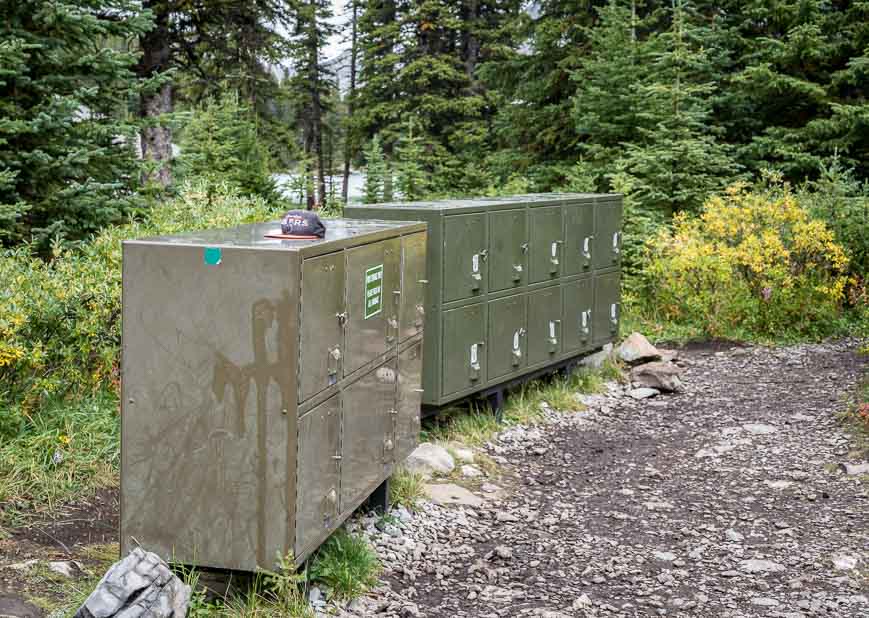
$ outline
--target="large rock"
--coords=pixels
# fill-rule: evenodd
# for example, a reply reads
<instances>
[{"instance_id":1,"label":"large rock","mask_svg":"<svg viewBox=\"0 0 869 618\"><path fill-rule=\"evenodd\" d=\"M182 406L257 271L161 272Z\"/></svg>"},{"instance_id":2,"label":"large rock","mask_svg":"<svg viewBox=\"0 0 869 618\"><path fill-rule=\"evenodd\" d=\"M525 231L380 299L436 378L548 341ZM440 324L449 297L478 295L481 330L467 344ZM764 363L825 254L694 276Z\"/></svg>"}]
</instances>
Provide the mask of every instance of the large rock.
<instances>
[{"instance_id":1,"label":"large rock","mask_svg":"<svg viewBox=\"0 0 869 618\"><path fill-rule=\"evenodd\" d=\"M616 350L616 354L619 359L630 364L636 364L649 361L661 360L662 355L641 333L635 332L626 338Z\"/></svg>"},{"instance_id":2,"label":"large rock","mask_svg":"<svg viewBox=\"0 0 869 618\"><path fill-rule=\"evenodd\" d=\"M111 567L85 602L77 611L74 618L137 618L143 616L150 618L185 618L192 590L173 574L166 563L155 554L136 548L128 555Z\"/></svg>"},{"instance_id":3,"label":"large rock","mask_svg":"<svg viewBox=\"0 0 869 618\"><path fill-rule=\"evenodd\" d=\"M664 362L656 361L634 367L631 371L631 380L636 388L640 387L651 388L666 392L680 392L685 389L679 377L682 370L674 364L669 362Z\"/></svg>"},{"instance_id":4,"label":"large rock","mask_svg":"<svg viewBox=\"0 0 869 618\"><path fill-rule=\"evenodd\" d=\"M430 484L426 485L426 490L433 503L443 505L454 505L475 507L479 507L483 504L483 500L465 488L457 485L456 484Z\"/></svg>"},{"instance_id":5,"label":"large rock","mask_svg":"<svg viewBox=\"0 0 869 618\"><path fill-rule=\"evenodd\" d=\"M434 474L449 474L455 469L455 463L453 458L446 449L435 444L426 442L421 444L408 456L403 465L408 471L418 473L426 476L430 476Z\"/></svg>"}]
</instances>

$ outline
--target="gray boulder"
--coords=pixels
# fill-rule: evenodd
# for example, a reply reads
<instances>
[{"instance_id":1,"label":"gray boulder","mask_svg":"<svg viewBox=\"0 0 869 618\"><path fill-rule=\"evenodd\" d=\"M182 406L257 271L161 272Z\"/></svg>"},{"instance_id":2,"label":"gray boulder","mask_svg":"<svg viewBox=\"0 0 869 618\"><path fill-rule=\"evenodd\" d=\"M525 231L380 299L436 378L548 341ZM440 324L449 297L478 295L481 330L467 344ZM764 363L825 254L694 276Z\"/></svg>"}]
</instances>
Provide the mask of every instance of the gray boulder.
<instances>
[{"instance_id":1,"label":"gray boulder","mask_svg":"<svg viewBox=\"0 0 869 618\"><path fill-rule=\"evenodd\" d=\"M418 473L428 477L434 474L449 474L455 469L455 463L453 458L445 448L432 443L423 442L408 456L403 465L408 471Z\"/></svg>"},{"instance_id":2,"label":"gray boulder","mask_svg":"<svg viewBox=\"0 0 869 618\"><path fill-rule=\"evenodd\" d=\"M673 363L667 362L655 361L634 367L631 371L631 380L636 388L650 388L665 392L681 392L685 389L679 377L682 370Z\"/></svg>"},{"instance_id":3,"label":"gray boulder","mask_svg":"<svg viewBox=\"0 0 869 618\"><path fill-rule=\"evenodd\" d=\"M100 581L95 589L76 613L74 618L140 618L185 618L192 590L173 574L167 564L156 554L136 548L130 554L112 566Z\"/></svg>"},{"instance_id":4,"label":"gray boulder","mask_svg":"<svg viewBox=\"0 0 869 618\"><path fill-rule=\"evenodd\" d=\"M613 357L613 344L605 344L601 350L593 354L587 356L580 360L580 365L594 369L600 369L608 359Z\"/></svg>"},{"instance_id":5,"label":"gray boulder","mask_svg":"<svg viewBox=\"0 0 869 618\"><path fill-rule=\"evenodd\" d=\"M625 339L619 346L616 351L617 357L624 362L631 364L636 364L649 361L661 360L662 354L640 333L634 332Z\"/></svg>"}]
</instances>

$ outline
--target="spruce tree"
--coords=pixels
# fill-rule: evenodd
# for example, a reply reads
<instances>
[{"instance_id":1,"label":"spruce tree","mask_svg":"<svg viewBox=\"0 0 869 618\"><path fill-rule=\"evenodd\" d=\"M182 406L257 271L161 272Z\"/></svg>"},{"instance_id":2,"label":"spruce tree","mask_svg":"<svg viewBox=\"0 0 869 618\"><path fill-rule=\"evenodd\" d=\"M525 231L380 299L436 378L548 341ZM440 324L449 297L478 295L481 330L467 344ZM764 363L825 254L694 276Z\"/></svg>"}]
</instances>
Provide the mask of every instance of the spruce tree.
<instances>
[{"instance_id":1,"label":"spruce tree","mask_svg":"<svg viewBox=\"0 0 869 618\"><path fill-rule=\"evenodd\" d=\"M31 240L44 250L55 236L71 240L82 239L107 224L124 220L138 205L135 193L138 177L135 155L135 126L128 107L140 87L133 70L137 55L124 44L151 28L150 15L142 12L137 2L122 0L60 0L52 2L20 0L0 4L0 161L0 239L5 245Z\"/></svg>"},{"instance_id":2,"label":"spruce tree","mask_svg":"<svg viewBox=\"0 0 869 618\"><path fill-rule=\"evenodd\" d=\"M364 153L366 164L365 169L364 198L366 203L376 203L384 200L384 189L388 172L379 135L374 135Z\"/></svg>"},{"instance_id":3,"label":"spruce tree","mask_svg":"<svg viewBox=\"0 0 869 618\"><path fill-rule=\"evenodd\" d=\"M419 200L431 194L430 177L425 172L421 163L424 154L422 142L416 130L417 122L413 116L409 116L405 124L406 129L399 142L397 149L396 174L396 186L403 200Z\"/></svg>"}]
</instances>

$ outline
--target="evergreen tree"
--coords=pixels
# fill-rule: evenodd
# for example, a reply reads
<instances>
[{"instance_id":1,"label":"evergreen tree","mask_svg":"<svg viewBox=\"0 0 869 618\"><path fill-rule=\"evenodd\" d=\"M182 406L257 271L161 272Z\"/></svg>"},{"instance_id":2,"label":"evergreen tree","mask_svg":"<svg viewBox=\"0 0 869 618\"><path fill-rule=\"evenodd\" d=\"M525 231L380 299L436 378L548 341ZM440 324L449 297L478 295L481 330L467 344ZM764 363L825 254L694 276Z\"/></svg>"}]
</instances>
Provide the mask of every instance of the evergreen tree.
<instances>
[{"instance_id":1,"label":"evergreen tree","mask_svg":"<svg viewBox=\"0 0 869 618\"><path fill-rule=\"evenodd\" d=\"M181 154L177 162L183 176L205 178L209 191L219 184L229 183L243 194L260 196L269 201L276 201L278 197L276 186L270 175L267 155L258 138L254 114L249 106L239 101L239 94L228 89L220 99L211 101L190 115L191 121L183 128Z\"/></svg>"},{"instance_id":2,"label":"evergreen tree","mask_svg":"<svg viewBox=\"0 0 869 618\"><path fill-rule=\"evenodd\" d=\"M365 171L364 198L366 203L376 203L384 200L384 189L388 172L379 135L374 135L364 153L366 164Z\"/></svg>"},{"instance_id":3,"label":"evergreen tree","mask_svg":"<svg viewBox=\"0 0 869 618\"><path fill-rule=\"evenodd\" d=\"M137 56L125 48L124 42L144 34L151 26L150 16L131 0L60 0L53 2L22 0L0 4L2 36L0 44L0 241L7 244L33 240L43 250L57 236L73 240L84 238L104 225L124 219L137 205L134 190L138 180L134 149L135 126L127 109L130 101L140 87L132 70Z\"/></svg>"},{"instance_id":4,"label":"evergreen tree","mask_svg":"<svg viewBox=\"0 0 869 618\"><path fill-rule=\"evenodd\" d=\"M416 121L413 116L409 116L406 122L406 132L400 139L397 149L396 178L396 186L403 200L418 200L430 195L431 187L429 181L430 177L425 172L420 162L423 158L423 146L420 138L416 132Z\"/></svg>"},{"instance_id":5,"label":"evergreen tree","mask_svg":"<svg viewBox=\"0 0 869 618\"><path fill-rule=\"evenodd\" d=\"M326 180L326 156L323 137L326 114L330 111L327 102L334 88L332 73L323 65L322 50L334 29L330 22L332 16L330 0L293 0L291 3L295 26L289 45L290 57L294 72L289 81L290 89L296 92L296 104L303 130L303 143L306 160L313 160L316 166L316 192L313 185L308 189L307 204L308 209L324 205L327 199ZM312 177L311 170L305 170L305 176Z\"/></svg>"}]
</instances>

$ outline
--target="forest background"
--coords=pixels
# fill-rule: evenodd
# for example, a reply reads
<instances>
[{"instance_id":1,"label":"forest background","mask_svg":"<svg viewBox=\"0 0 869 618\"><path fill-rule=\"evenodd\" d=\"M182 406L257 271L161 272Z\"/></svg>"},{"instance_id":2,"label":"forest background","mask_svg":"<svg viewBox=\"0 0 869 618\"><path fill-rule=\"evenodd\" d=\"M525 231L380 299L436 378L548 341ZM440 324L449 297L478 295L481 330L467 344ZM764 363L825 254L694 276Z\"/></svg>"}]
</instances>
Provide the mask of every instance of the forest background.
<instances>
[{"instance_id":1,"label":"forest background","mask_svg":"<svg viewBox=\"0 0 869 618\"><path fill-rule=\"evenodd\" d=\"M772 342L867 334L869 310L869 2L814 0L695 1L467 0L348 0L338 21L329 0L20 0L0 5L0 528L34 506L116 482L121 239L264 220L296 205L340 214L352 169L365 172L365 201L561 191L611 191L625 194L625 329L639 328L657 340L709 337ZM279 188L276 175L286 172L291 182ZM326 57L339 38L340 56Z\"/></svg>"}]
</instances>

